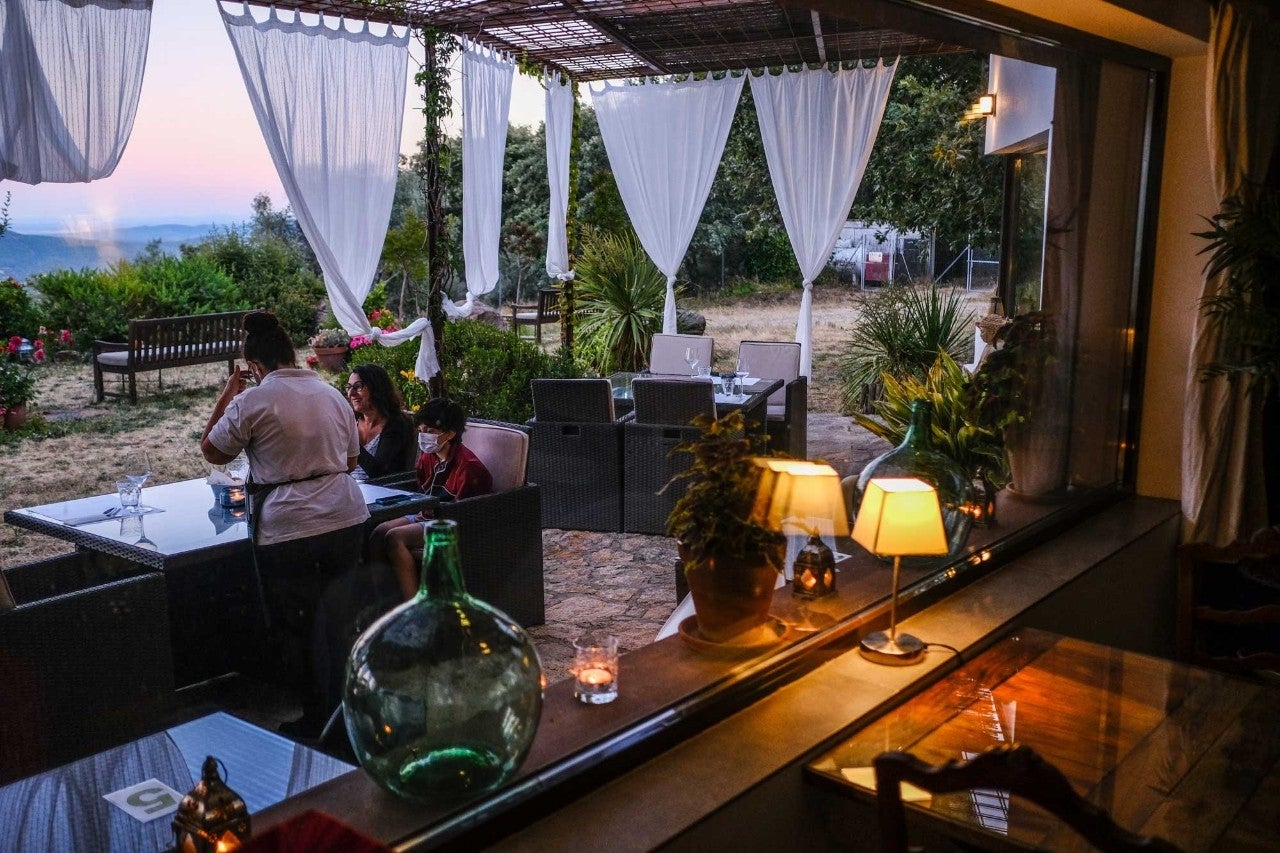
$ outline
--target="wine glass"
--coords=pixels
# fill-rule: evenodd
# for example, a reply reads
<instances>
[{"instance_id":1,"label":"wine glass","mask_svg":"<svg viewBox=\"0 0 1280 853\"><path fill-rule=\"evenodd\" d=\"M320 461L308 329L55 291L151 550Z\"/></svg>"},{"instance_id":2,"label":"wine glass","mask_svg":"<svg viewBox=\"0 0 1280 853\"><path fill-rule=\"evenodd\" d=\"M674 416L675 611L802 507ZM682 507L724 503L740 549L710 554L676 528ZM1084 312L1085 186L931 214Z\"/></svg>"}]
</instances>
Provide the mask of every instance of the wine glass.
<instances>
[{"instance_id":1,"label":"wine glass","mask_svg":"<svg viewBox=\"0 0 1280 853\"><path fill-rule=\"evenodd\" d=\"M124 476L131 482L140 487L146 482L153 473L149 456L145 450L131 449L126 453L124 463Z\"/></svg>"},{"instance_id":2,"label":"wine glass","mask_svg":"<svg viewBox=\"0 0 1280 853\"><path fill-rule=\"evenodd\" d=\"M746 381L749 376L749 366L746 358L740 355L738 359L735 371L735 375L743 386L746 386Z\"/></svg>"},{"instance_id":3,"label":"wine glass","mask_svg":"<svg viewBox=\"0 0 1280 853\"><path fill-rule=\"evenodd\" d=\"M250 466L246 454L242 453L226 464L225 469L227 475L241 482L246 482Z\"/></svg>"},{"instance_id":4,"label":"wine glass","mask_svg":"<svg viewBox=\"0 0 1280 853\"><path fill-rule=\"evenodd\" d=\"M692 348L687 347L685 351L685 360L690 369L690 375L696 375L697 368L699 361L697 355Z\"/></svg>"}]
</instances>

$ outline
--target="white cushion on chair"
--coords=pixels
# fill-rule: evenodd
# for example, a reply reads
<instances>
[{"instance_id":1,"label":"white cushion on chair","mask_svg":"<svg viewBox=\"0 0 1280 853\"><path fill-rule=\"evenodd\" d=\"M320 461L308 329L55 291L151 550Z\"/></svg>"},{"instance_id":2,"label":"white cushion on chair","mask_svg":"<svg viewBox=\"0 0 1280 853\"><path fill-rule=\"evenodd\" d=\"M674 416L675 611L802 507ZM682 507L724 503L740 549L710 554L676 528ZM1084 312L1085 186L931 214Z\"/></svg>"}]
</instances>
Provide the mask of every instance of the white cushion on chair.
<instances>
[{"instance_id":1,"label":"white cushion on chair","mask_svg":"<svg viewBox=\"0 0 1280 853\"><path fill-rule=\"evenodd\" d=\"M649 371L653 374L665 374L689 376L691 372L685 357L685 349L692 349L696 355L700 367L711 367L714 344L713 338L701 335L667 334L654 334L652 337L649 364Z\"/></svg>"},{"instance_id":2,"label":"white cushion on chair","mask_svg":"<svg viewBox=\"0 0 1280 853\"><path fill-rule=\"evenodd\" d=\"M468 448L484 463L492 478L494 492L505 491L523 486L526 481L526 468L528 452L528 435L521 430L512 427L492 424L469 422L463 436L463 444Z\"/></svg>"},{"instance_id":3,"label":"white cushion on chair","mask_svg":"<svg viewBox=\"0 0 1280 853\"><path fill-rule=\"evenodd\" d=\"M771 380L783 379L786 384L798 379L800 362L800 344L792 342L777 342L743 341L739 347L739 358L746 360L750 376ZM771 415L775 406L785 407L786 397L786 385L771 394L767 401Z\"/></svg>"}]
</instances>

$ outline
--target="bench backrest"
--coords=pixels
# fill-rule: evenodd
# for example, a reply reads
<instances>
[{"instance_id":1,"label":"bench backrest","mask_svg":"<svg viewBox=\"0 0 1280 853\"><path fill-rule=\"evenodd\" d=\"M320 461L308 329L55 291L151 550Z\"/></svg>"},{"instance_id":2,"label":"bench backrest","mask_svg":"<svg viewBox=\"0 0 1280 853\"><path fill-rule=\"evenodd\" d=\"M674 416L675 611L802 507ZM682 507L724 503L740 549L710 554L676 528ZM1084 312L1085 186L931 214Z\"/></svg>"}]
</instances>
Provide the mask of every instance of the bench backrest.
<instances>
[{"instance_id":1,"label":"bench backrest","mask_svg":"<svg viewBox=\"0 0 1280 853\"><path fill-rule=\"evenodd\" d=\"M240 356L243 337L242 324L246 310L221 313L146 319L129 320L129 350L131 362L136 365L159 363L170 365L186 363L202 363L223 358L233 359Z\"/></svg>"}]
</instances>

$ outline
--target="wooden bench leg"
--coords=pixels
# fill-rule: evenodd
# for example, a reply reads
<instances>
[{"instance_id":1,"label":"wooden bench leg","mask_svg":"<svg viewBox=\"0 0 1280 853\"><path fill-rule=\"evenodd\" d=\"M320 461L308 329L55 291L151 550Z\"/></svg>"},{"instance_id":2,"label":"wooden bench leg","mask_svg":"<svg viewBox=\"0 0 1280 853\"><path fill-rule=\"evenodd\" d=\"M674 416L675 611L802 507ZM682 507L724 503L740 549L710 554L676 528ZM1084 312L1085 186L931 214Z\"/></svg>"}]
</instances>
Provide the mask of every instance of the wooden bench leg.
<instances>
[{"instance_id":1,"label":"wooden bench leg","mask_svg":"<svg viewBox=\"0 0 1280 853\"><path fill-rule=\"evenodd\" d=\"M137 404L136 372L130 370L129 375L129 395L131 404Z\"/></svg>"},{"instance_id":2,"label":"wooden bench leg","mask_svg":"<svg viewBox=\"0 0 1280 853\"><path fill-rule=\"evenodd\" d=\"M94 365L94 375L95 403L100 403L104 401L105 397L104 379L100 364L97 361L95 356Z\"/></svg>"}]
</instances>

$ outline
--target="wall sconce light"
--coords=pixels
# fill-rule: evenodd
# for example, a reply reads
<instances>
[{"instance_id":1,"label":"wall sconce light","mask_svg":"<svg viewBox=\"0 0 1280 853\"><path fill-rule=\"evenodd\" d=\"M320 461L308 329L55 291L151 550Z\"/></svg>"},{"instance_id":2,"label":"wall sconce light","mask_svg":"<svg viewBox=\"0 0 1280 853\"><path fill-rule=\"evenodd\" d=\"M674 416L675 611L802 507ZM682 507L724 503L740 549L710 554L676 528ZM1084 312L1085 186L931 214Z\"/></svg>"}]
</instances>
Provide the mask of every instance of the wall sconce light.
<instances>
[{"instance_id":1,"label":"wall sconce light","mask_svg":"<svg viewBox=\"0 0 1280 853\"><path fill-rule=\"evenodd\" d=\"M923 659L924 643L912 635L897 633L897 607L901 557L906 556L944 555L949 550L937 493L932 486L914 478L871 479L866 490L855 521L852 538L874 555L894 557L889 631L872 632L861 641L861 650L864 656L876 663L903 665L916 663Z\"/></svg>"},{"instance_id":2,"label":"wall sconce light","mask_svg":"<svg viewBox=\"0 0 1280 853\"><path fill-rule=\"evenodd\" d=\"M834 554L819 536L823 531L838 536L848 536L848 520L838 473L828 465L798 460L761 458L755 463L764 469L759 488L756 511L773 530L783 531L784 525L797 527L809 535L808 541L797 556L793 569L793 594L805 598L817 598L833 593L835 589Z\"/></svg>"},{"instance_id":3,"label":"wall sconce light","mask_svg":"<svg viewBox=\"0 0 1280 853\"><path fill-rule=\"evenodd\" d=\"M962 120L973 120L995 116L996 112L996 93L984 93L971 105L962 116Z\"/></svg>"}]
</instances>

